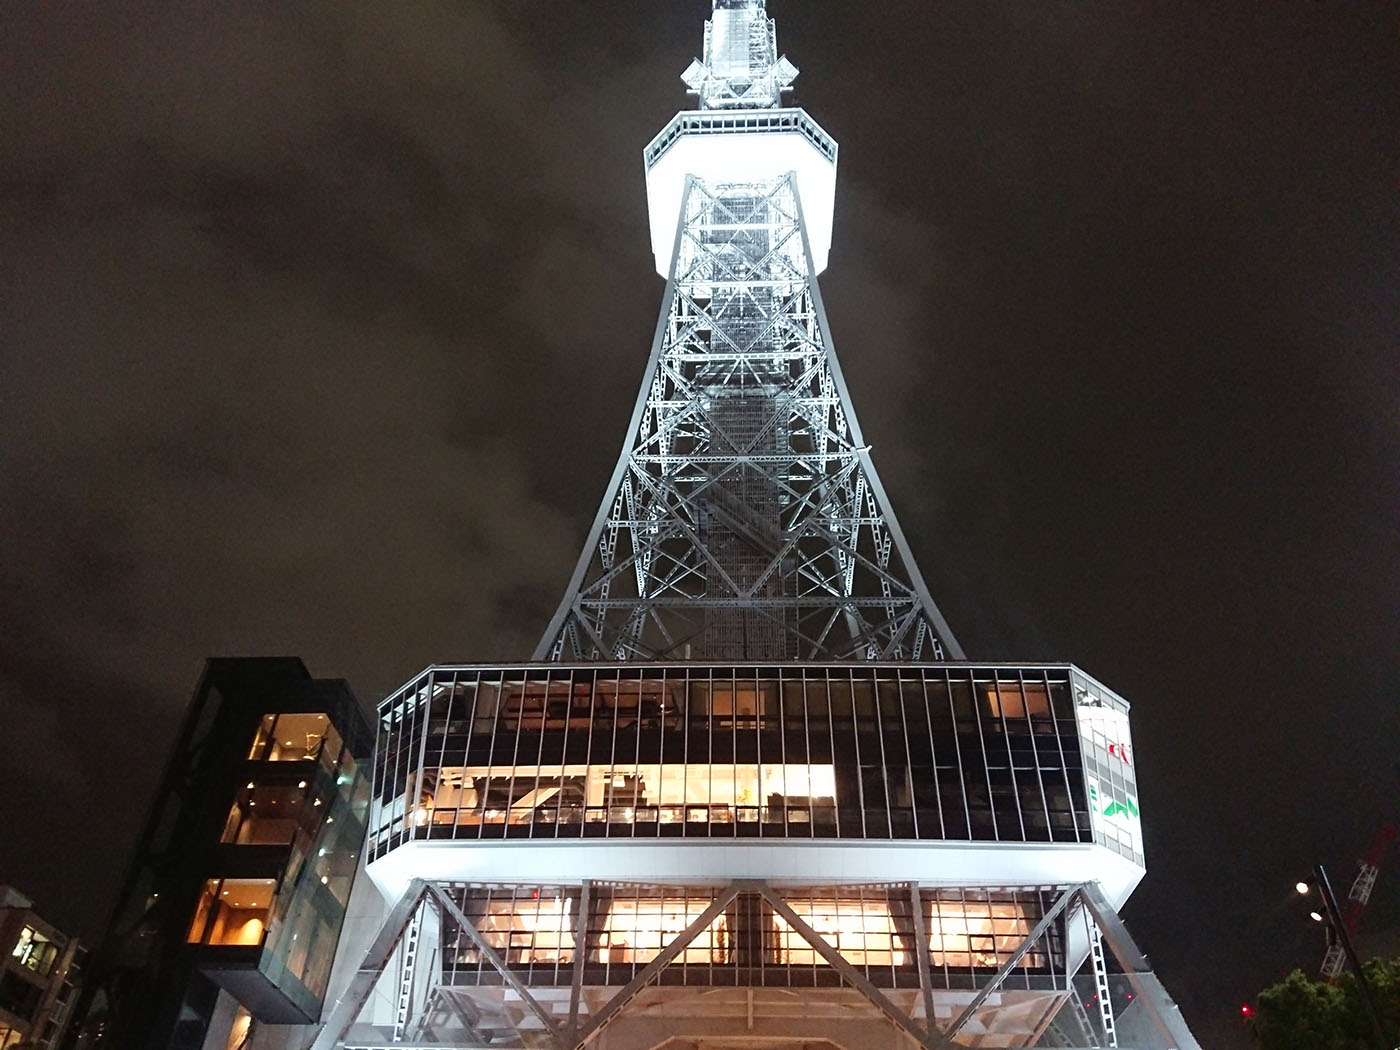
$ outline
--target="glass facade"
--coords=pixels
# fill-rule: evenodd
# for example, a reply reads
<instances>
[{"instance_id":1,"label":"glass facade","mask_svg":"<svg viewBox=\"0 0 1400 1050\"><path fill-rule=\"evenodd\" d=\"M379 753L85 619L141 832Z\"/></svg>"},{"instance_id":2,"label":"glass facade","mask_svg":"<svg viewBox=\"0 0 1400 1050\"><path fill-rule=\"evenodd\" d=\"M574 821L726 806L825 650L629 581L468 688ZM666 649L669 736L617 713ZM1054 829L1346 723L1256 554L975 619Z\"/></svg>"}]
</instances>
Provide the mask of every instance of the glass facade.
<instances>
[{"instance_id":1,"label":"glass facade","mask_svg":"<svg viewBox=\"0 0 1400 1050\"><path fill-rule=\"evenodd\" d=\"M898 839L1009 842L1103 842L1141 856L1121 816L1089 808L1096 795L1137 802L1128 788L1126 704L1069 666L979 667L957 664L725 666L689 664L434 668L380 704L369 843L371 860L409 840L652 836ZM1094 755L1083 751L1086 700L1090 692L1100 703L1088 720ZM1098 727L1110 715L1117 719L1108 742Z\"/></svg>"},{"instance_id":2,"label":"glass facade","mask_svg":"<svg viewBox=\"0 0 1400 1050\"><path fill-rule=\"evenodd\" d=\"M938 988L968 987L1009 960L1059 894L1057 889L1013 890L923 889L916 892L901 884L888 886L847 885L782 891L783 901L845 961L882 987L918 987L918 962L923 954ZM568 985L578 964L588 985L625 984L711 906L715 891L693 886L590 886L586 916L580 924L581 887L476 885L450 891L491 950L532 985ZM758 893L742 893L698 934L659 977L661 984L724 985L835 986L840 974ZM1063 918L1048 929L1018 962L1008 987L1048 988L1064 968ZM444 916L443 977L451 984L491 983L500 980L477 945ZM585 931L579 959L578 929Z\"/></svg>"},{"instance_id":3,"label":"glass facade","mask_svg":"<svg viewBox=\"0 0 1400 1050\"><path fill-rule=\"evenodd\" d=\"M324 802L319 808L313 799L312 808L326 811L317 834L303 850L294 846L281 891L273 904L272 923L259 968L313 1016L323 1000L363 841L369 786L350 753L344 750Z\"/></svg>"},{"instance_id":4,"label":"glass facade","mask_svg":"<svg viewBox=\"0 0 1400 1050\"><path fill-rule=\"evenodd\" d=\"M207 879L187 932L187 940L210 950L201 965L213 978L241 968L241 961L222 955L223 948L258 948L256 968L310 1020L319 1015L364 836L370 782L327 714L314 712L268 713L260 719L220 839L231 867L271 862L277 871L273 877Z\"/></svg>"},{"instance_id":5,"label":"glass facade","mask_svg":"<svg viewBox=\"0 0 1400 1050\"><path fill-rule=\"evenodd\" d=\"M276 879L207 879L189 931L188 940L195 944L256 946L261 944L266 933L269 914L276 887Z\"/></svg>"}]
</instances>

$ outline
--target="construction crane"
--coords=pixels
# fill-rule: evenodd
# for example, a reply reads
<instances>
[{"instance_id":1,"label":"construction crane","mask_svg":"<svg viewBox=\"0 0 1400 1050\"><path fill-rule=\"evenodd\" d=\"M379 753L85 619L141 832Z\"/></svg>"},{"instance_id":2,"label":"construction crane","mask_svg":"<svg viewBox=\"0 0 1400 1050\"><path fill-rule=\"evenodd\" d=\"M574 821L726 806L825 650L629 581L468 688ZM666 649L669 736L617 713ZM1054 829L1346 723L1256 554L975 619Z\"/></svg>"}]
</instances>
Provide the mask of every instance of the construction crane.
<instances>
[{"instance_id":1,"label":"construction crane","mask_svg":"<svg viewBox=\"0 0 1400 1050\"><path fill-rule=\"evenodd\" d=\"M1342 921L1348 936L1355 938L1361 918L1370 899L1380 868L1390 844L1395 840L1397 834L1394 826L1384 824L1378 832L1369 850L1358 862L1358 872L1353 882L1342 910ZM1346 955L1340 939L1329 936L1329 945L1321 967L1321 976L1330 983L1334 983L1346 966Z\"/></svg>"}]
</instances>

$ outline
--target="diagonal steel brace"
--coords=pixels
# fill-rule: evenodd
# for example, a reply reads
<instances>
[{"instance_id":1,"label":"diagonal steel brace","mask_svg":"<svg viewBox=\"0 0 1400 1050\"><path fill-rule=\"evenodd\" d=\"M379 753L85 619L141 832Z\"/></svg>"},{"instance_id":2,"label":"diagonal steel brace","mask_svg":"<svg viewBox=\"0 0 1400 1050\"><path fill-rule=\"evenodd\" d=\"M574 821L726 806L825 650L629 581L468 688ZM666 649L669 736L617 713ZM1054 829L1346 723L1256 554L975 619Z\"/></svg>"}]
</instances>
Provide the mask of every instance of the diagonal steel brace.
<instances>
[{"instance_id":1,"label":"diagonal steel brace","mask_svg":"<svg viewBox=\"0 0 1400 1050\"><path fill-rule=\"evenodd\" d=\"M742 887L740 883L734 883L721 892L710 906L668 944L650 963L616 994L577 1036L572 1050L582 1050L609 1023L665 968L671 964L737 897Z\"/></svg>"},{"instance_id":2,"label":"diagonal steel brace","mask_svg":"<svg viewBox=\"0 0 1400 1050\"><path fill-rule=\"evenodd\" d=\"M437 885L428 885L428 892L435 897L473 943L486 961L520 997L529 1010L539 1019L549 1033L555 1046L563 1050L565 1044L563 1034L551 1014L541 1006L518 975L514 973L489 944L456 902Z\"/></svg>"},{"instance_id":3,"label":"diagonal steel brace","mask_svg":"<svg viewBox=\"0 0 1400 1050\"><path fill-rule=\"evenodd\" d=\"M761 884L754 887L774 910L830 965L849 983L885 1014L892 1024L912 1039L924 1050L941 1050L940 1044L912 1018L901 1010L842 956L835 948L810 926L770 887Z\"/></svg>"},{"instance_id":4,"label":"diagonal steel brace","mask_svg":"<svg viewBox=\"0 0 1400 1050\"><path fill-rule=\"evenodd\" d=\"M989 995L998 988L1021 960L1047 931L1060 914L1084 889L1084 884L1077 884L1064 891L1054 905L1050 908L988 983L982 987L959 1015L941 1034L940 1047L949 1048L954 1046L953 1038L972 1017Z\"/></svg>"}]
</instances>

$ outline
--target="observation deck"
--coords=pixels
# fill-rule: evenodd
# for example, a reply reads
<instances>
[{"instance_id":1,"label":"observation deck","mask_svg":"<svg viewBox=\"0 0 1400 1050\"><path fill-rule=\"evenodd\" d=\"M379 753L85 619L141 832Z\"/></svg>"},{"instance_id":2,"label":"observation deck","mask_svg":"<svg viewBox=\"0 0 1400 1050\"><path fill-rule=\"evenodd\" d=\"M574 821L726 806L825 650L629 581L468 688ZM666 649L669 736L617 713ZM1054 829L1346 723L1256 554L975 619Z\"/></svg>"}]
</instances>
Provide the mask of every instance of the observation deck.
<instances>
[{"instance_id":1,"label":"observation deck","mask_svg":"<svg viewBox=\"0 0 1400 1050\"><path fill-rule=\"evenodd\" d=\"M646 147L643 155L647 186L651 239L657 272L670 277L686 179L691 175L713 187L770 184L794 172L815 274L825 271L831 243L838 145L834 139L801 108L684 111L678 114Z\"/></svg>"},{"instance_id":2,"label":"observation deck","mask_svg":"<svg viewBox=\"0 0 1400 1050\"><path fill-rule=\"evenodd\" d=\"M1072 665L908 664L673 664L440 666L431 668L381 703L367 859L369 876L394 900L415 877L438 883L566 883L580 879L698 885L757 878L781 886L906 881L925 886L1043 886L1097 881L1116 908L1145 873L1126 702Z\"/></svg>"}]
</instances>

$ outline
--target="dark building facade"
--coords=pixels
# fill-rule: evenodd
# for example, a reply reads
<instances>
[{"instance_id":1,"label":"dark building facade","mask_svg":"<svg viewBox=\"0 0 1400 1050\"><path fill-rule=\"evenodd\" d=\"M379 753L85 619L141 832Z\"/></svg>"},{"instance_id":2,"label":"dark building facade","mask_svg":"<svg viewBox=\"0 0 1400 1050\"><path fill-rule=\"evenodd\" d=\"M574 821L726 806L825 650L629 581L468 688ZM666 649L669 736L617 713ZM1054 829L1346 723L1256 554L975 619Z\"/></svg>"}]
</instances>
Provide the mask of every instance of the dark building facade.
<instances>
[{"instance_id":1,"label":"dark building facade","mask_svg":"<svg viewBox=\"0 0 1400 1050\"><path fill-rule=\"evenodd\" d=\"M255 1023L305 1024L318 1019L361 848L368 791L369 732L358 702L344 681L313 679L298 658L209 659L180 732L106 934L95 955L66 1046L130 1050L194 1050L204 1046L215 1014L235 1036Z\"/></svg>"}]
</instances>

